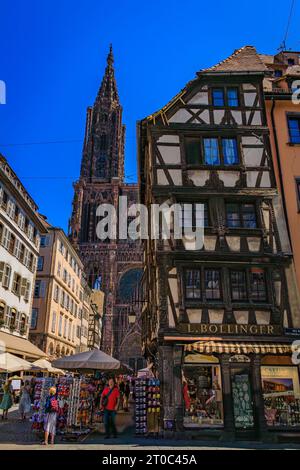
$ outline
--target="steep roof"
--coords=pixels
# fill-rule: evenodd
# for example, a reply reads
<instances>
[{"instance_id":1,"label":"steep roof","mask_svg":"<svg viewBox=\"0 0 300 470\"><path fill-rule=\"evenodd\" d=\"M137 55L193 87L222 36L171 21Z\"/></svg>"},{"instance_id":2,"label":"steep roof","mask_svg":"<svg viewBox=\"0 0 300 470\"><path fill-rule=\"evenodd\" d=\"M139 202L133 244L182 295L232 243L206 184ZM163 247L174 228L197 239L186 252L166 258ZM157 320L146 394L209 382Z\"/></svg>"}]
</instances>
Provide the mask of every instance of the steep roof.
<instances>
[{"instance_id":1,"label":"steep roof","mask_svg":"<svg viewBox=\"0 0 300 470\"><path fill-rule=\"evenodd\" d=\"M254 46L243 46L243 47L234 51L232 55L225 59L221 61L217 64L209 68L201 70L201 71L197 73L213 72L265 72L268 70L266 66L261 59Z\"/></svg>"}]
</instances>

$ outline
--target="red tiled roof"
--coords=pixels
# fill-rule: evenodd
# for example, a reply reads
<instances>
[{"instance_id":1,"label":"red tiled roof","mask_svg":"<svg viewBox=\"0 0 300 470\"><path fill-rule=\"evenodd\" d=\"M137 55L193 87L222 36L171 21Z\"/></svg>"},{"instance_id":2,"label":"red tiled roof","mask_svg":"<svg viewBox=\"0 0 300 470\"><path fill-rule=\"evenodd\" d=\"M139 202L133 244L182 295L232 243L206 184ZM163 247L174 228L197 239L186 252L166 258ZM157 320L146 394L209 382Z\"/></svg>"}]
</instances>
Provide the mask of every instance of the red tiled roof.
<instances>
[{"instance_id":1,"label":"red tiled roof","mask_svg":"<svg viewBox=\"0 0 300 470\"><path fill-rule=\"evenodd\" d=\"M243 47L234 51L234 53L224 60L213 66L209 68L201 70L199 73L212 72L255 72L253 71L265 72L268 70L266 66L261 59L256 50L253 46L243 46Z\"/></svg>"}]
</instances>

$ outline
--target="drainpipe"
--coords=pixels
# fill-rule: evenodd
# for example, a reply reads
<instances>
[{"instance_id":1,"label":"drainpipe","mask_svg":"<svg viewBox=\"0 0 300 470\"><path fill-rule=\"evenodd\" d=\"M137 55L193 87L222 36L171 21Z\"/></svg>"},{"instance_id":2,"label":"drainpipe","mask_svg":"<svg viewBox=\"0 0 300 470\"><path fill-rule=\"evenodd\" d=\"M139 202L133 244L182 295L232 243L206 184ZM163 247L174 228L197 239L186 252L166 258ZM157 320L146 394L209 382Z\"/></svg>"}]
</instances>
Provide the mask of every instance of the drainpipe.
<instances>
[{"instance_id":1,"label":"drainpipe","mask_svg":"<svg viewBox=\"0 0 300 470\"><path fill-rule=\"evenodd\" d=\"M280 156L278 141L276 126L274 115L274 112L276 104L276 100L272 97L271 119L274 138L276 158L279 175L279 181L280 189L282 196L282 201L284 213L286 221L287 229L290 245L293 251L292 245L289 224L287 211L285 194L283 180L281 163Z\"/></svg>"}]
</instances>

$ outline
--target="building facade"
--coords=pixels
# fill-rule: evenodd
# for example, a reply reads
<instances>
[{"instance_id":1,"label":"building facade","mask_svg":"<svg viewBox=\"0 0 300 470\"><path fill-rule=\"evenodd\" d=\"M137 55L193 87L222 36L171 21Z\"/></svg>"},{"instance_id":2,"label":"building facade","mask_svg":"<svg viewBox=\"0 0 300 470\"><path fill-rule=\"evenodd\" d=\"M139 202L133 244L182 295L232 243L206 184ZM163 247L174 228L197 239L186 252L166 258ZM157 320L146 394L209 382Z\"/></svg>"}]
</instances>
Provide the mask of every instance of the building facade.
<instances>
[{"instance_id":1,"label":"building facade","mask_svg":"<svg viewBox=\"0 0 300 470\"><path fill-rule=\"evenodd\" d=\"M140 187L141 201L150 209L151 204L178 204L185 214L176 221L182 228L192 230L199 226L205 227L201 247L187 234L175 240L175 219L170 219L171 236L167 239L147 239L144 244L144 300L142 312L142 342L145 355L156 368L161 381L162 425L165 433L177 432L224 438L253 437L269 438L275 429L299 431L299 370L292 361L290 328L299 326L300 312L297 297L292 255L281 199L276 185L262 82L269 71L252 46L245 46L217 65L197 73L196 77L162 109L143 120L138 124Z\"/></svg>"},{"instance_id":2,"label":"building facade","mask_svg":"<svg viewBox=\"0 0 300 470\"><path fill-rule=\"evenodd\" d=\"M266 111L273 157L275 174L278 188L281 194L286 218L288 222L289 235L295 264L295 270L299 292L300 286L300 240L298 235L300 219L300 113L299 94L292 100L292 95L299 86L300 74L300 52L282 51L275 55L260 55L268 69L269 73L264 82L264 91Z\"/></svg>"},{"instance_id":3,"label":"building facade","mask_svg":"<svg viewBox=\"0 0 300 470\"><path fill-rule=\"evenodd\" d=\"M134 329L129 326L128 315L131 307L132 293L140 279L142 269L142 250L139 242L126 238L121 240L118 235L105 240L98 238L96 231L97 224L101 219L96 212L99 205L104 204L111 204L118 215L120 203L120 196L127 197L128 206L136 202L138 198L137 184L128 184L124 182L124 153L125 127L122 122L122 107L120 103L114 72L112 48L107 56L107 64L104 76L93 107L87 109L86 127L80 175L79 179L74 185L74 197L69 236L72 243L79 253L83 263L90 287L101 287L105 294L105 313L103 319L103 329L101 349L126 363L132 358L141 357L140 326L138 321Z\"/></svg>"},{"instance_id":4,"label":"building facade","mask_svg":"<svg viewBox=\"0 0 300 470\"><path fill-rule=\"evenodd\" d=\"M35 279L40 240L40 234L46 232L46 228L39 218L37 212L37 206L20 181L4 157L0 154L0 341L6 344L8 350L28 358L40 357L40 352L29 343L28 338L31 315L32 297Z\"/></svg>"},{"instance_id":5,"label":"building facade","mask_svg":"<svg viewBox=\"0 0 300 470\"><path fill-rule=\"evenodd\" d=\"M100 349L101 344L102 322L104 303L104 292L97 290L92 290L88 285L85 275L82 278L82 287L81 294L82 306L80 313L81 325L78 326L77 337L81 338L79 352L82 352L96 348Z\"/></svg>"},{"instance_id":6,"label":"building facade","mask_svg":"<svg viewBox=\"0 0 300 470\"><path fill-rule=\"evenodd\" d=\"M48 225L48 233L41 237L40 251L37 266L37 272L33 296L33 304L30 331L30 340L44 351L51 358L74 354L79 351L81 340L81 329L82 293L81 282L83 266L79 257L62 229Z\"/></svg>"}]
</instances>

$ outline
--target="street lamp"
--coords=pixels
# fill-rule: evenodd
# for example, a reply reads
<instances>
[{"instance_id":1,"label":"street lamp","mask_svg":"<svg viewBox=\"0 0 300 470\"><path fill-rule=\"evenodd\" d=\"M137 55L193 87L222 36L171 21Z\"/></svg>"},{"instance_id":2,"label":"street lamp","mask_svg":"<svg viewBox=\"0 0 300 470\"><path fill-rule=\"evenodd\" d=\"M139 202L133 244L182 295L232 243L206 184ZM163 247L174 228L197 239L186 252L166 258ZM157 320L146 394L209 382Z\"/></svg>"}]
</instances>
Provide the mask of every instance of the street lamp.
<instances>
[{"instance_id":1,"label":"street lamp","mask_svg":"<svg viewBox=\"0 0 300 470\"><path fill-rule=\"evenodd\" d=\"M130 323L131 325L135 323L136 321L136 314L132 306L132 309L128 316L129 325Z\"/></svg>"}]
</instances>

